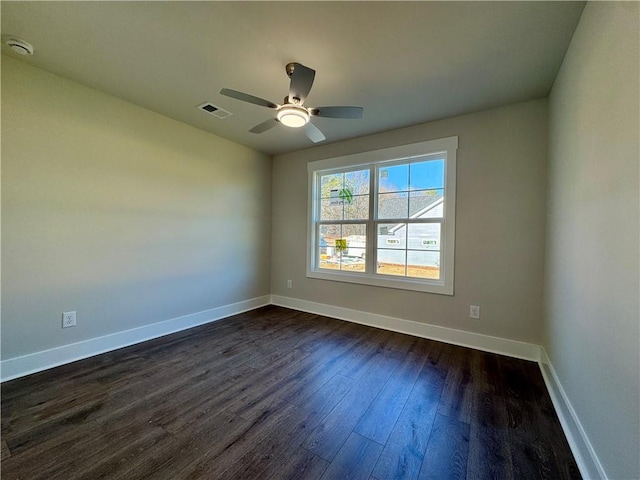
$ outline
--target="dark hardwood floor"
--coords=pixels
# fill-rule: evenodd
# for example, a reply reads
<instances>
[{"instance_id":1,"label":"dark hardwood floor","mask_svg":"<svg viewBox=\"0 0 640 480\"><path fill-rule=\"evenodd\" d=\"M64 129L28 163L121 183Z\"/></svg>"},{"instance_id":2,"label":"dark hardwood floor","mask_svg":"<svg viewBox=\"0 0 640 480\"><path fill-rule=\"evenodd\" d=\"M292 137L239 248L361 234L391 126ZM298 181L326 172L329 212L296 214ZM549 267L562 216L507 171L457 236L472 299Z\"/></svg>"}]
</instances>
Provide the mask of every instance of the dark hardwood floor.
<instances>
[{"instance_id":1,"label":"dark hardwood floor","mask_svg":"<svg viewBox=\"0 0 640 480\"><path fill-rule=\"evenodd\" d=\"M2 384L2 479L275 479L566 479L581 478L547 392L537 364L272 306Z\"/></svg>"}]
</instances>

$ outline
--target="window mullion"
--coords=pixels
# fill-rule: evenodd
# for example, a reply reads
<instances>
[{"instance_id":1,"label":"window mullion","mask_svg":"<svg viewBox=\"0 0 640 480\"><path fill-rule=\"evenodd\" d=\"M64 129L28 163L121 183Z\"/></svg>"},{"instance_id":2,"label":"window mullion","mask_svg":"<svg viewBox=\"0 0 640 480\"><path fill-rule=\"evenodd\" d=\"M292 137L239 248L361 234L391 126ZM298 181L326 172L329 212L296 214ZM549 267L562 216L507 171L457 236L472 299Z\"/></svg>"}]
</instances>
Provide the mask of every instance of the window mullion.
<instances>
[{"instance_id":1,"label":"window mullion","mask_svg":"<svg viewBox=\"0 0 640 480\"><path fill-rule=\"evenodd\" d=\"M415 224L426 223L443 223L443 217L431 217L429 218L415 218L393 219L385 219L381 220L381 223L388 223L392 224L399 223L411 223Z\"/></svg>"},{"instance_id":2,"label":"window mullion","mask_svg":"<svg viewBox=\"0 0 640 480\"><path fill-rule=\"evenodd\" d=\"M369 189L370 194L369 197L369 217L367 223L367 244L365 270L366 274L375 274L374 264L375 266L375 233L376 233L374 220L375 216L376 201L375 200L377 196L376 167L371 165L369 173L369 178L370 182Z\"/></svg>"},{"instance_id":3,"label":"window mullion","mask_svg":"<svg viewBox=\"0 0 640 480\"><path fill-rule=\"evenodd\" d=\"M365 219L359 220L355 219L357 220L325 220L316 222L316 224L321 225L351 225L366 224L367 220Z\"/></svg>"}]
</instances>

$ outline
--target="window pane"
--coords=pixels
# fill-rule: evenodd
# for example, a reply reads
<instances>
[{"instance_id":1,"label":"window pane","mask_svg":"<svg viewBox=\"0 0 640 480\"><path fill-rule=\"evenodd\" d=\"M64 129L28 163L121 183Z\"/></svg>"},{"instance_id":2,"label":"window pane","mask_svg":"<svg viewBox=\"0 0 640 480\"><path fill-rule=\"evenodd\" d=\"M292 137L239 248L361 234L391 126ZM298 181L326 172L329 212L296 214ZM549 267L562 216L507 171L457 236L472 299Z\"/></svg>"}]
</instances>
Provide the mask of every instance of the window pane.
<instances>
[{"instance_id":1,"label":"window pane","mask_svg":"<svg viewBox=\"0 0 640 480\"><path fill-rule=\"evenodd\" d=\"M359 195L353 197L351 203L345 201L344 210L344 218L348 220L355 220L368 219L369 215L369 195Z\"/></svg>"},{"instance_id":2,"label":"window pane","mask_svg":"<svg viewBox=\"0 0 640 480\"><path fill-rule=\"evenodd\" d=\"M363 170L345 173L345 187L350 189L353 195L364 195L369 194L370 180L370 172L367 168L367 170Z\"/></svg>"},{"instance_id":3,"label":"window pane","mask_svg":"<svg viewBox=\"0 0 640 480\"><path fill-rule=\"evenodd\" d=\"M443 203L441 200L443 197L443 190L433 189L428 190L412 191L409 195L409 214L410 218L442 218L443 214Z\"/></svg>"},{"instance_id":4,"label":"window pane","mask_svg":"<svg viewBox=\"0 0 640 480\"><path fill-rule=\"evenodd\" d=\"M338 174L321 175L321 198L327 198L331 197L331 191L333 190L336 192L343 188L344 177L344 173L336 173Z\"/></svg>"},{"instance_id":5,"label":"window pane","mask_svg":"<svg viewBox=\"0 0 640 480\"><path fill-rule=\"evenodd\" d=\"M343 204L334 204L330 199L326 198L321 200L320 220L343 220Z\"/></svg>"},{"instance_id":6,"label":"window pane","mask_svg":"<svg viewBox=\"0 0 640 480\"><path fill-rule=\"evenodd\" d=\"M321 225L319 229L319 236L320 240L317 249L318 267L322 269L341 270L353 272L365 272L366 234L366 224L344 225Z\"/></svg>"},{"instance_id":7,"label":"window pane","mask_svg":"<svg viewBox=\"0 0 640 480\"><path fill-rule=\"evenodd\" d=\"M387 167L381 167L379 170L379 192L395 192L408 190L409 178L408 179L409 169L407 164L403 165L399 165Z\"/></svg>"},{"instance_id":8,"label":"window pane","mask_svg":"<svg viewBox=\"0 0 640 480\"><path fill-rule=\"evenodd\" d=\"M379 224L377 227L378 236L377 240L379 248L390 249L406 249L406 224Z\"/></svg>"},{"instance_id":9,"label":"window pane","mask_svg":"<svg viewBox=\"0 0 640 480\"><path fill-rule=\"evenodd\" d=\"M440 251L421 251L409 250L407 253L407 277L413 277L435 279L440 279Z\"/></svg>"},{"instance_id":10,"label":"window pane","mask_svg":"<svg viewBox=\"0 0 640 480\"><path fill-rule=\"evenodd\" d=\"M406 276L406 250L395 250L381 249L379 248L377 252L377 266L376 273L380 274L402 276Z\"/></svg>"},{"instance_id":11,"label":"window pane","mask_svg":"<svg viewBox=\"0 0 640 480\"><path fill-rule=\"evenodd\" d=\"M438 160L432 160L423 162L419 162L410 164L410 169L409 173L410 177L409 190L438 189L444 189L444 162L443 158Z\"/></svg>"},{"instance_id":12,"label":"window pane","mask_svg":"<svg viewBox=\"0 0 640 480\"><path fill-rule=\"evenodd\" d=\"M336 254L335 243L336 239L340 239L342 234L341 225L320 225L319 230L318 249L317 253L318 263L318 268L327 269L340 270L340 263L338 255Z\"/></svg>"},{"instance_id":13,"label":"window pane","mask_svg":"<svg viewBox=\"0 0 640 480\"><path fill-rule=\"evenodd\" d=\"M437 223L419 224L419 223L408 225L408 248L416 250L440 250L441 224Z\"/></svg>"},{"instance_id":14,"label":"window pane","mask_svg":"<svg viewBox=\"0 0 640 480\"><path fill-rule=\"evenodd\" d=\"M378 219L397 218L408 218L408 193L383 193L378 195Z\"/></svg>"},{"instance_id":15,"label":"window pane","mask_svg":"<svg viewBox=\"0 0 640 480\"><path fill-rule=\"evenodd\" d=\"M342 225L342 239L346 241L346 249L341 252L336 252L340 260L341 270L352 272L365 272L366 234L366 224L356 224L354 225Z\"/></svg>"}]
</instances>

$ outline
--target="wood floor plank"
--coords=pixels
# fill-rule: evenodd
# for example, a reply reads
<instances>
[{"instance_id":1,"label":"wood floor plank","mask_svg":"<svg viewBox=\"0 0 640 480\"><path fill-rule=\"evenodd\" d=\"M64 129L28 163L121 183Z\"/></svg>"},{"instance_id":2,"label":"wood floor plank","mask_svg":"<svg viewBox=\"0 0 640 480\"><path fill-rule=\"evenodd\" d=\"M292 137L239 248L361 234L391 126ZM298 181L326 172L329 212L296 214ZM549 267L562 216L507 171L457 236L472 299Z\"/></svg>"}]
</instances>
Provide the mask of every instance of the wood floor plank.
<instances>
[{"instance_id":1,"label":"wood floor plank","mask_svg":"<svg viewBox=\"0 0 640 480\"><path fill-rule=\"evenodd\" d=\"M457 419L465 423L470 423L473 413L473 399L475 392L471 368L471 360L469 356L464 354L460 347L450 346L444 346L449 353L449 364L448 373L439 408L438 413Z\"/></svg>"},{"instance_id":2,"label":"wood floor plank","mask_svg":"<svg viewBox=\"0 0 640 480\"><path fill-rule=\"evenodd\" d=\"M365 372L369 370L372 360L378 357L381 352L385 340L389 335L388 331L379 330L375 331L365 331L356 347L349 352L349 362L345 362L342 369L336 373L356 379L361 377Z\"/></svg>"},{"instance_id":3,"label":"wood floor plank","mask_svg":"<svg viewBox=\"0 0 640 480\"><path fill-rule=\"evenodd\" d=\"M320 457L312 453L301 447L296 450L293 454L289 456L285 463L276 470L269 478L271 480L300 480L298 479L314 480L319 479L327 468L329 463Z\"/></svg>"},{"instance_id":4,"label":"wood floor plank","mask_svg":"<svg viewBox=\"0 0 640 480\"><path fill-rule=\"evenodd\" d=\"M430 365L444 370L448 369L450 361L450 354L445 343L441 342L433 341L429 341L432 343L430 347L427 360Z\"/></svg>"},{"instance_id":5,"label":"wood floor plank","mask_svg":"<svg viewBox=\"0 0 640 480\"><path fill-rule=\"evenodd\" d=\"M2 440L1 443L1 454L0 461L3 461L11 456L11 453L6 441L7 440Z\"/></svg>"},{"instance_id":6,"label":"wood floor plank","mask_svg":"<svg viewBox=\"0 0 640 480\"><path fill-rule=\"evenodd\" d=\"M10 479L51 480L77 477L77 471L85 466L93 460L90 453L85 452L86 445L91 439L100 438L102 434L101 427L93 421L89 421L62 432L54 438L50 438L42 442L38 442L37 447L24 450L3 460L1 466L2 479ZM67 461L61 461L60 452L65 452L67 456Z\"/></svg>"},{"instance_id":7,"label":"wood floor plank","mask_svg":"<svg viewBox=\"0 0 640 480\"><path fill-rule=\"evenodd\" d=\"M434 422L420 473L418 477L421 480L455 480L475 477L467 477L467 464L469 444L469 425L452 418L438 414Z\"/></svg>"},{"instance_id":8,"label":"wood floor plank","mask_svg":"<svg viewBox=\"0 0 640 480\"><path fill-rule=\"evenodd\" d=\"M334 461L330 465L321 478L323 480L342 480L347 479L356 480L360 479L367 480L382 450L382 445L365 438L353 432L348 438L336 456Z\"/></svg>"},{"instance_id":9,"label":"wood floor plank","mask_svg":"<svg viewBox=\"0 0 640 480\"><path fill-rule=\"evenodd\" d=\"M361 348L362 344L366 342L366 338L354 337L348 341L341 342L339 346L332 342L328 346L330 350L321 346L314 351L310 359L315 359L317 364L300 375L295 384L291 384L281 390L280 395L283 395L288 401L297 405L303 405L311 392L320 388L327 382L336 375L342 375L350 372L345 372L345 367L351 363L351 356L353 352ZM381 352L377 349L373 358L378 357Z\"/></svg>"},{"instance_id":10,"label":"wood floor plank","mask_svg":"<svg viewBox=\"0 0 640 480\"><path fill-rule=\"evenodd\" d=\"M552 480L558 478L567 478L560 474L554 453L550 443L536 435L510 429L508 433L509 435L509 443L511 454L513 477L517 479L528 480Z\"/></svg>"},{"instance_id":11,"label":"wood floor plank","mask_svg":"<svg viewBox=\"0 0 640 480\"><path fill-rule=\"evenodd\" d=\"M384 386L376 398L355 427L354 431L363 436L380 444L385 444L414 386L416 380L426 361L426 351L419 351L406 353L397 369Z\"/></svg>"},{"instance_id":12,"label":"wood floor plank","mask_svg":"<svg viewBox=\"0 0 640 480\"><path fill-rule=\"evenodd\" d=\"M248 389L234 399L232 403L225 407L247 419L253 418L270 398L276 395L292 403L296 404L294 397L303 394L308 387L319 389L339 372L348 361L345 357L349 349L345 347L344 356L335 351L335 347L330 345L334 352L324 351L322 347L301 360L296 362L291 362L279 369L275 375L267 380L260 382L259 388ZM309 343L314 343L321 338L313 335L307 335L307 341L296 344L296 349L305 352L304 347ZM326 334L320 331L315 333L322 336ZM321 355L317 356L320 350Z\"/></svg>"},{"instance_id":13,"label":"wood floor plank","mask_svg":"<svg viewBox=\"0 0 640 480\"><path fill-rule=\"evenodd\" d=\"M467 478L580 479L578 471L537 364L279 307L270 306L1 384L2 479L69 480L103 478L128 480L167 479L279 479L358 478L380 480Z\"/></svg>"},{"instance_id":14,"label":"wood floor plank","mask_svg":"<svg viewBox=\"0 0 640 480\"><path fill-rule=\"evenodd\" d=\"M234 469L226 472L234 478L269 478L287 458L284 447L288 445L299 445L308 435L345 395L353 386L355 380L337 374L336 377L319 391L303 406L297 409L288 417L287 421L277 424L266 438L253 448L248 450L244 456L237 462Z\"/></svg>"},{"instance_id":15,"label":"wood floor plank","mask_svg":"<svg viewBox=\"0 0 640 480\"><path fill-rule=\"evenodd\" d=\"M542 375L537 365L533 362L523 362L522 367L526 372L533 398L533 401L536 406L536 424L537 428L532 428L531 431L535 431L544 443L551 445L554 455L559 475L559 478L581 479L581 476L575 460L573 456L552 403L549 393L546 389Z\"/></svg>"},{"instance_id":16,"label":"wood floor plank","mask_svg":"<svg viewBox=\"0 0 640 480\"><path fill-rule=\"evenodd\" d=\"M423 461L424 455L436 415L446 376L446 371L429 366L425 366L416 381L403 410L395 426L374 469L373 474L378 480L408 480L417 478Z\"/></svg>"},{"instance_id":17,"label":"wood floor plank","mask_svg":"<svg viewBox=\"0 0 640 480\"><path fill-rule=\"evenodd\" d=\"M250 423L249 427L218 455L209 455L202 459L197 467L188 471L188 476L192 478L233 478L232 472L237 468L245 454L265 441L274 429L278 428L282 424L289 424L289 419L300 408L286 402L276 399L272 405L257 419Z\"/></svg>"},{"instance_id":18,"label":"wood floor plank","mask_svg":"<svg viewBox=\"0 0 640 480\"><path fill-rule=\"evenodd\" d=\"M224 455L225 450L231 447L235 441L251 428L251 423L227 412L223 412L202 414L195 423L181 428L173 434L174 444L154 448L157 454L153 456L145 455L138 456L127 471L120 472L122 480L133 478L148 479L146 478L173 479L186 478L201 467L210 458ZM135 471L135 475L131 475L131 471Z\"/></svg>"},{"instance_id":19,"label":"wood floor plank","mask_svg":"<svg viewBox=\"0 0 640 480\"><path fill-rule=\"evenodd\" d=\"M311 433L303 445L306 449L331 462L351 433L364 413L398 365L398 359L380 353L371 363L370 367L343 399Z\"/></svg>"},{"instance_id":20,"label":"wood floor plank","mask_svg":"<svg viewBox=\"0 0 640 480\"><path fill-rule=\"evenodd\" d=\"M480 425L476 423L472 423L470 427L469 449L466 478L479 478L491 480L514 480L514 475L512 465L511 452L509 446L507 430L503 428L487 427Z\"/></svg>"},{"instance_id":21,"label":"wood floor plank","mask_svg":"<svg viewBox=\"0 0 640 480\"><path fill-rule=\"evenodd\" d=\"M493 376L499 378L503 381L497 384L496 393L504 399L505 408L507 416L507 422L510 429L521 430L529 430L536 427L536 405L528 376L524 367L526 363L520 360L513 359L503 356L496 356L499 372Z\"/></svg>"},{"instance_id":22,"label":"wood floor plank","mask_svg":"<svg viewBox=\"0 0 640 480\"><path fill-rule=\"evenodd\" d=\"M459 419L471 424L492 428L501 428L506 429L508 425L509 417L507 410L505 397L494 393L492 387L483 383L474 384L467 387L466 392L470 396L471 407L466 411L466 415L459 417Z\"/></svg>"},{"instance_id":23,"label":"wood floor plank","mask_svg":"<svg viewBox=\"0 0 640 480\"><path fill-rule=\"evenodd\" d=\"M144 478L138 468L140 464L153 464L162 458L161 452L168 449L172 450L175 445L174 438L161 428L156 426L131 425L127 428L112 430L104 430L100 438L92 438L84 448L91 453L90 457L92 461L85 459L82 468L76 468L65 477L59 478L69 478L73 476L80 478Z\"/></svg>"},{"instance_id":24,"label":"wood floor plank","mask_svg":"<svg viewBox=\"0 0 640 480\"><path fill-rule=\"evenodd\" d=\"M26 450L37 447L41 444L73 430L76 426L84 423L96 411L100 409L107 394L101 389L91 389L89 390L76 392L77 402L70 401L67 396L62 402L52 401L47 403L50 408L44 409L37 408L29 412L29 415L19 416L18 421L12 422L11 426L3 431L3 436L14 455ZM3 415L7 413L3 411Z\"/></svg>"},{"instance_id":25,"label":"wood floor plank","mask_svg":"<svg viewBox=\"0 0 640 480\"><path fill-rule=\"evenodd\" d=\"M513 477L517 479L532 479L550 480L556 478L561 478L551 443L547 440L539 422L540 417L527 372L528 364L536 365L532 362L527 362L502 356L496 356L500 371L499 377L502 381L496 384L499 395L503 397L506 409L508 428L508 445L510 446Z\"/></svg>"},{"instance_id":26,"label":"wood floor plank","mask_svg":"<svg viewBox=\"0 0 640 480\"><path fill-rule=\"evenodd\" d=\"M96 421L103 425L126 425L132 422L156 423L171 432L175 429L175 425L181 423L196 411L207 408L201 405L206 401L208 409L215 409L215 402L222 402L221 398L233 397L233 393L228 390L241 388L237 383L255 373L252 369L247 373L243 369L244 374L238 378L236 382L229 381L226 385L219 382L219 377L198 375L194 377L189 376L181 378L167 378L162 375L162 380L155 389L151 384L146 386L146 395L136 398L124 396L117 405L117 408L110 408L96 416ZM131 401L129 405L125 404L127 398ZM167 402L167 398L171 398L172 402Z\"/></svg>"},{"instance_id":27,"label":"wood floor plank","mask_svg":"<svg viewBox=\"0 0 640 480\"><path fill-rule=\"evenodd\" d=\"M190 384L185 388L180 386L180 383L172 384L172 390L157 393L136 405L136 409L147 413L146 420L155 422L161 425L170 432L183 422L184 417L188 417L200 411L220 411L225 409L243 392L249 389L260 388L261 384L260 380L264 377L271 379L285 366L297 362L306 355L297 350L288 353L288 355L280 359L261 371L252 370L240 376L236 380L222 383L202 381L199 385ZM133 407L118 417L108 419L109 422L120 421L126 422L129 415L135 413ZM173 408L164 404L167 395L171 396L178 401L173 402Z\"/></svg>"}]
</instances>

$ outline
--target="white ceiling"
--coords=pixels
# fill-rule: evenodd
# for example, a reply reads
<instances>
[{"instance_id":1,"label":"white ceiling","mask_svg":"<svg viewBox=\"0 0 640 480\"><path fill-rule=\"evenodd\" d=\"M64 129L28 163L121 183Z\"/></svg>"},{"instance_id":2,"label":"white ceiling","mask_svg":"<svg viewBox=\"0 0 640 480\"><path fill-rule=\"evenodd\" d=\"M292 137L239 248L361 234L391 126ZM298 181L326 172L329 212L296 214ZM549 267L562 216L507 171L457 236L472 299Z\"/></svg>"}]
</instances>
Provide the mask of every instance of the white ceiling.
<instances>
[{"instance_id":1,"label":"white ceiling","mask_svg":"<svg viewBox=\"0 0 640 480\"><path fill-rule=\"evenodd\" d=\"M33 57L19 57L3 46L2 53L139 105L156 112L273 155L313 146L301 131L280 126L259 135L247 130L272 116L274 111L219 95L222 87L240 90L281 104L290 84L284 68L288 62L296 61L316 70L315 83L306 101L306 106L355 105L365 107L363 120L314 119L314 123L326 134L327 143L452 116L547 96L584 7L582 2L140 2L0 2L2 35L16 35L35 45ZM234 113L223 121L194 108L206 100Z\"/></svg>"}]
</instances>

